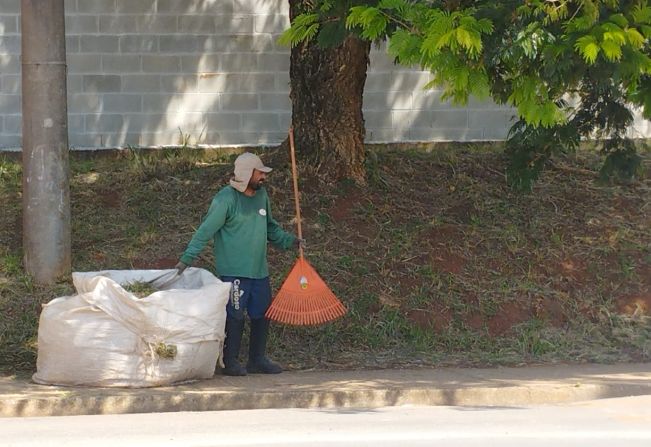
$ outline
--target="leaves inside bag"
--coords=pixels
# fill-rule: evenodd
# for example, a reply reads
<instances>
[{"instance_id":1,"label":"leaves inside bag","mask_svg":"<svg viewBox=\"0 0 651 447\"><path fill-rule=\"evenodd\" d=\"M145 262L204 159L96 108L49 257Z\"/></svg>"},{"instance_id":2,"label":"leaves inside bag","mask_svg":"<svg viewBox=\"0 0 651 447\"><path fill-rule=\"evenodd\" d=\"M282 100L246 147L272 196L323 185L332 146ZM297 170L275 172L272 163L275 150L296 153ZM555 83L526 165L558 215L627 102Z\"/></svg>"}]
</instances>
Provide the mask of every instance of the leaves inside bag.
<instances>
[{"instance_id":1,"label":"leaves inside bag","mask_svg":"<svg viewBox=\"0 0 651 447\"><path fill-rule=\"evenodd\" d=\"M145 298L153 293L158 291L158 289L148 282L135 281L130 283L122 285L123 288L134 295L139 298Z\"/></svg>"}]
</instances>

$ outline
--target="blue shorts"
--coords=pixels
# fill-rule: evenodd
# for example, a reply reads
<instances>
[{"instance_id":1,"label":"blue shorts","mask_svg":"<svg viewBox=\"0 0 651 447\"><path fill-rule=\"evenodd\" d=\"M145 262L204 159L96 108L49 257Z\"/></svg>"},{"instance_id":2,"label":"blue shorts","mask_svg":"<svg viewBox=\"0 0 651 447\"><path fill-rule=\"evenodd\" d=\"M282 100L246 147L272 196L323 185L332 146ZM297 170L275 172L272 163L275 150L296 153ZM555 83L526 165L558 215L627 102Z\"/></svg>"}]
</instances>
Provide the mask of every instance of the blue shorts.
<instances>
[{"instance_id":1,"label":"blue shorts","mask_svg":"<svg viewBox=\"0 0 651 447\"><path fill-rule=\"evenodd\" d=\"M227 306L227 318L239 320L243 320L245 309L250 319L256 319L263 318L271 302L271 289L269 277L258 279L245 278L228 276L222 276L220 279L225 282L232 282L230 297Z\"/></svg>"}]
</instances>

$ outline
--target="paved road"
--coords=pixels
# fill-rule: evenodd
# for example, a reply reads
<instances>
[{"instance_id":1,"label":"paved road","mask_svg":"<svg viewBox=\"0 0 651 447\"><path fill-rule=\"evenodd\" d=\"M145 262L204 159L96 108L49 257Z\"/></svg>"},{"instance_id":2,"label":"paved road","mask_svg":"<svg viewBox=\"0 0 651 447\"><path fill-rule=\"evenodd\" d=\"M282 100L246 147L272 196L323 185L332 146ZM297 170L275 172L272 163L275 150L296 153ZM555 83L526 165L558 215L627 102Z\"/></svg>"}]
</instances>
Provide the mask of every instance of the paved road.
<instances>
[{"instance_id":1,"label":"paved road","mask_svg":"<svg viewBox=\"0 0 651 447\"><path fill-rule=\"evenodd\" d=\"M521 407L390 407L368 410L304 410L300 409L165 413L119 415L0 419L0 445L8 447L46 446L141 447L195 446L200 447L223 446L306 446L314 447L367 446L379 447L390 446L501 446L606 447L651 446L651 396L639 396L554 406Z\"/></svg>"}]
</instances>

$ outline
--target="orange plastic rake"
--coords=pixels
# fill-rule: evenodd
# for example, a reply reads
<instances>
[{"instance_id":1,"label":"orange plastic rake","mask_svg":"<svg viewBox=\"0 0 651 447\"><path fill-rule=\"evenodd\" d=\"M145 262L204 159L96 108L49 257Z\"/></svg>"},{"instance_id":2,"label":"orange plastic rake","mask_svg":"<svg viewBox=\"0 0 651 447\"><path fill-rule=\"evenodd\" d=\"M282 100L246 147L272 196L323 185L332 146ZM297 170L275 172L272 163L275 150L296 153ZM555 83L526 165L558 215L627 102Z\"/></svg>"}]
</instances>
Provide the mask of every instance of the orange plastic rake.
<instances>
[{"instance_id":1,"label":"orange plastic rake","mask_svg":"<svg viewBox=\"0 0 651 447\"><path fill-rule=\"evenodd\" d=\"M315 270L304 257L303 248L300 246L298 259L282 285L264 316L275 321L291 325L318 325L335 319L342 316L346 313L346 308L328 287ZM298 234L298 238L302 238L302 233L294 141L293 128L289 128L289 134L291 158Z\"/></svg>"}]
</instances>

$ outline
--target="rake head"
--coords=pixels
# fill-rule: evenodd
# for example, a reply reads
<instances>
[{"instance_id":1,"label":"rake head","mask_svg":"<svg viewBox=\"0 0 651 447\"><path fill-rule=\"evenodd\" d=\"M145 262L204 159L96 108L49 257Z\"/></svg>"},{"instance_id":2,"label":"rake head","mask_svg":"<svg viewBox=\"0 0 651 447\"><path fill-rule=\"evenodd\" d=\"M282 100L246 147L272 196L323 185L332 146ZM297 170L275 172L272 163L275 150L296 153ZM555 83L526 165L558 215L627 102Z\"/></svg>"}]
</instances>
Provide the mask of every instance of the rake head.
<instances>
[{"instance_id":1,"label":"rake head","mask_svg":"<svg viewBox=\"0 0 651 447\"><path fill-rule=\"evenodd\" d=\"M282 323L292 325L315 325L322 324L340 317L346 313L346 308L319 276L313 267L301 256L297 261L285 280L265 315L269 319Z\"/></svg>"}]
</instances>

